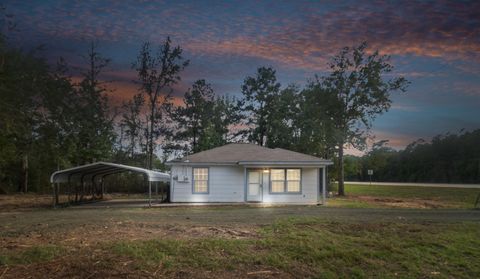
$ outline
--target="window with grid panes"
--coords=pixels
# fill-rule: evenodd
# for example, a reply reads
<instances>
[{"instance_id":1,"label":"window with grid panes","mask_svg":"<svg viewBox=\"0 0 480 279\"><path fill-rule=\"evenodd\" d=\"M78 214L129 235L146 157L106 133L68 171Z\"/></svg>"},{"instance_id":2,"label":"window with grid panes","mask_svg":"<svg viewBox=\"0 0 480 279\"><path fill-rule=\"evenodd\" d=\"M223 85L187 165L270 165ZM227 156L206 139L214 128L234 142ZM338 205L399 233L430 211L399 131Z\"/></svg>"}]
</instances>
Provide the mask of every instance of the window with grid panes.
<instances>
[{"instance_id":1,"label":"window with grid panes","mask_svg":"<svg viewBox=\"0 0 480 279\"><path fill-rule=\"evenodd\" d=\"M208 193L209 175L209 169L207 168L193 168L193 193Z\"/></svg>"}]
</instances>

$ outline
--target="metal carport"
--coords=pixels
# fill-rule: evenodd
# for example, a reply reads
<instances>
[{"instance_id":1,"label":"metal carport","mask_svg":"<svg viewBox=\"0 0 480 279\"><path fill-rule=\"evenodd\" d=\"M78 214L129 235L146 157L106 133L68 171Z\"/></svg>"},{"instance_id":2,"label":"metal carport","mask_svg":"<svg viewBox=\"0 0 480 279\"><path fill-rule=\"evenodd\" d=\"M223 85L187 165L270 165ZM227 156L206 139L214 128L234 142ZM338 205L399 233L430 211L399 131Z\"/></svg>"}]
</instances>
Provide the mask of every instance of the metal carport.
<instances>
[{"instance_id":1,"label":"metal carport","mask_svg":"<svg viewBox=\"0 0 480 279\"><path fill-rule=\"evenodd\" d=\"M143 174L148 182L149 199L148 200L149 205L151 205L152 187L152 182L170 182L170 174L146 169L132 166L106 162L95 162L97 163L88 164L67 169L57 171L52 174L50 180L53 190L53 203L54 207L58 204L59 198L59 183L65 183L80 182L83 188L87 182L90 182L93 190L98 186L97 182L100 182L101 197L103 197L104 189L103 181L106 176L124 172L133 172ZM95 192L93 192L93 196L95 196Z\"/></svg>"}]
</instances>

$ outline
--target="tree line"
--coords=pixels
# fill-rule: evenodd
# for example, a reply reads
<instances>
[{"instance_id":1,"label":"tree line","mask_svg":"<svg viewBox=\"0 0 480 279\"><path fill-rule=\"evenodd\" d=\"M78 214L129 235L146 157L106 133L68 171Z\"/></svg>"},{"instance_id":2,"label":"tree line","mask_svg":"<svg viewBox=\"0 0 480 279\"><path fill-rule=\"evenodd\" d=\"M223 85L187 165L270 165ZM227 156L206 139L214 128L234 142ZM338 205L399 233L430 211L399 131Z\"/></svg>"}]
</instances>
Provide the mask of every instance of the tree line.
<instances>
[{"instance_id":1,"label":"tree line","mask_svg":"<svg viewBox=\"0 0 480 279\"><path fill-rule=\"evenodd\" d=\"M49 191L48 176L55 170L102 160L113 161L154 169L166 169L164 162L173 157L209 149L231 142L249 142L273 148L280 147L334 160L338 163L331 175L338 177L340 182L339 193L343 195L343 152L346 145L364 149L372 122L376 116L387 111L391 104L391 93L405 90L409 81L393 75L389 56L380 54L376 51L367 51L367 43L343 48L330 60L325 74L310 79L303 88L295 84L284 86L277 80L276 71L270 67L259 67L254 75L246 77L240 88L241 97L233 98L214 91L212 85L204 79L196 80L184 94L180 104L175 103L173 89L181 80L181 74L189 64L181 47L173 44L169 37L157 47L147 41L142 45L132 65L138 90L130 100L125 100L120 107L113 107L108 97L110 88L101 77L112 62L100 53L94 42L85 53L83 66L79 71L80 78L72 77L72 67L61 57L55 65L51 65L36 51L25 52L10 45L3 35L0 40L0 185L4 192L21 191Z\"/></svg>"},{"instance_id":2,"label":"tree line","mask_svg":"<svg viewBox=\"0 0 480 279\"><path fill-rule=\"evenodd\" d=\"M412 142L403 150L398 151L387 146L387 141L381 141L374 144L372 149L368 153L361 157L350 156L346 158L346 162L345 166L347 179L358 181L368 181L370 177L368 175L368 169L373 170L372 180L377 181L408 182L464 183L480 183L480 129L472 131L465 131L463 130L456 134L437 135L430 141L426 141L421 139Z\"/></svg>"}]
</instances>

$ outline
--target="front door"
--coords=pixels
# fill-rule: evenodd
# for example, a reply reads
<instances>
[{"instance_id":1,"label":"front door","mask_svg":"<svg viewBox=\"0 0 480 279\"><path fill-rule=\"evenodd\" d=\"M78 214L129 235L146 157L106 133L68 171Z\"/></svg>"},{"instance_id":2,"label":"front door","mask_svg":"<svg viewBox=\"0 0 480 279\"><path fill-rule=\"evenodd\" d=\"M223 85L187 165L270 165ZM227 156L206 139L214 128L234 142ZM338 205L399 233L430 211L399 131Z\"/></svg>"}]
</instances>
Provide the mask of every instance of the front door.
<instances>
[{"instance_id":1,"label":"front door","mask_svg":"<svg viewBox=\"0 0 480 279\"><path fill-rule=\"evenodd\" d=\"M247 173L247 201L252 202L261 202L262 200L262 195L263 174L261 170L248 170Z\"/></svg>"}]
</instances>

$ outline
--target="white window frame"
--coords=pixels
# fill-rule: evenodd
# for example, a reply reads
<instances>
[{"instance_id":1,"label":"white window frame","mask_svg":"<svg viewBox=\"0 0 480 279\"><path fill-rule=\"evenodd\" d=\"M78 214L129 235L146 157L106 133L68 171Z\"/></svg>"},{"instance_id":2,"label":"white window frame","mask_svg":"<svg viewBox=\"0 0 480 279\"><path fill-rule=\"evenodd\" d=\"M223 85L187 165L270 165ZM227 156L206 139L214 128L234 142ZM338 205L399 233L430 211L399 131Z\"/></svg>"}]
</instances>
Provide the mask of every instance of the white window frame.
<instances>
[{"instance_id":1,"label":"white window frame","mask_svg":"<svg viewBox=\"0 0 480 279\"><path fill-rule=\"evenodd\" d=\"M270 174L272 170L283 170L284 174L284 180L272 180L270 175L270 182L269 193L273 195L280 194L301 194L302 192L302 169L300 168L275 168L270 170ZM287 170L299 170L300 172L300 179L298 180L288 180L287 174ZM284 191L282 192L276 192L272 191L272 182L280 182L278 181L283 181L284 187L283 186ZM288 191L288 181L294 181L299 182L299 191Z\"/></svg>"},{"instance_id":2,"label":"white window frame","mask_svg":"<svg viewBox=\"0 0 480 279\"><path fill-rule=\"evenodd\" d=\"M270 189L269 189L271 194L282 194L286 192L286 182L285 184L286 178L286 174L285 169L281 169L275 168L277 169L272 169L271 168L269 177L270 183ZM283 170L283 180L273 180L272 177L272 171L274 170ZM273 191L273 182L283 182L283 191Z\"/></svg>"},{"instance_id":3,"label":"white window frame","mask_svg":"<svg viewBox=\"0 0 480 279\"><path fill-rule=\"evenodd\" d=\"M289 168L285 169L285 192L288 193L301 193L302 191L302 169L298 168ZM299 172L299 179L297 180L289 180L288 177L288 170L298 170ZM297 191L289 191L289 190L288 186L289 182L298 182L299 184L299 190Z\"/></svg>"},{"instance_id":4,"label":"white window frame","mask_svg":"<svg viewBox=\"0 0 480 279\"><path fill-rule=\"evenodd\" d=\"M192 170L192 194L209 194L210 187L209 183L210 179L210 174L209 170L211 170L207 167L193 167ZM207 171L207 180L195 180L195 170L197 169L206 169ZM207 183L207 190L205 191L196 191L195 182L198 181L206 181Z\"/></svg>"}]
</instances>

